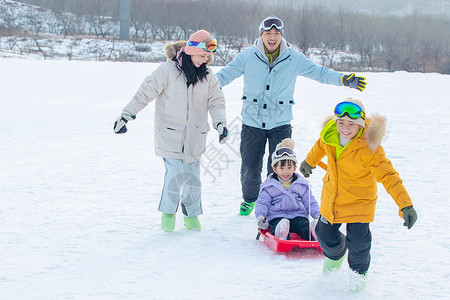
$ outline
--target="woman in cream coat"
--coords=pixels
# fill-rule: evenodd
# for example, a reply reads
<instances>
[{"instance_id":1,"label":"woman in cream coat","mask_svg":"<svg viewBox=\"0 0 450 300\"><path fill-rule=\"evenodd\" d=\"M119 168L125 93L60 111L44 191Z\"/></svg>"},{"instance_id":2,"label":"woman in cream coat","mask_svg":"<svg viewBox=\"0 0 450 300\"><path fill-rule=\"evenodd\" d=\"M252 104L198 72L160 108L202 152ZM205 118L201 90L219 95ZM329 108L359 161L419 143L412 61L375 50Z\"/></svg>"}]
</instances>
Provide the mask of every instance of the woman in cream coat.
<instances>
[{"instance_id":1,"label":"woman in cream coat","mask_svg":"<svg viewBox=\"0 0 450 300\"><path fill-rule=\"evenodd\" d=\"M173 231L175 227L175 214L181 201L182 211L184 215L184 223L189 230L199 231L201 227L197 216L202 213L201 198L200 167L200 159L206 148L206 137L210 127L208 123L208 111L211 116L214 129L218 130L220 143L224 143L228 136L226 121L225 100L218 81L208 64L212 62L214 58L213 53L217 47L217 43L206 30L200 30L191 35L189 41L180 41L167 44L164 49L168 60L160 65L153 73L144 80L136 94L124 108L121 115L114 124L114 132L119 133L126 133L126 123L131 120L154 99L155 101L155 154L163 158L166 170L161 198L158 210L162 212L161 228L166 231Z\"/></svg>"}]
</instances>

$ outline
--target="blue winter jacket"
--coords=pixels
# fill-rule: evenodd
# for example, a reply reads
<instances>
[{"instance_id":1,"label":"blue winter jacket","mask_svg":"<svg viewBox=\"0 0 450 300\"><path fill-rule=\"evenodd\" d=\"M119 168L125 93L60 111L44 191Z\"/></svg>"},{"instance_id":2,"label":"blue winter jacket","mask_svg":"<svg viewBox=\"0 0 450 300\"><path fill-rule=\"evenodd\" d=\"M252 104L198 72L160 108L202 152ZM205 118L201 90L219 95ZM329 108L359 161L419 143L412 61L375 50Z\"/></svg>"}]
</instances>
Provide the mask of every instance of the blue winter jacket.
<instances>
[{"instance_id":1,"label":"blue winter jacket","mask_svg":"<svg viewBox=\"0 0 450 300\"><path fill-rule=\"evenodd\" d=\"M280 47L280 54L271 66L265 53L262 39L258 38L253 46L240 53L227 65L216 74L222 87L244 74L243 103L241 114L243 124L253 127L267 130L284 125L289 125L293 117L292 108L294 101L293 96L297 76L303 76L323 83L341 86L343 74L318 65L312 62L301 53L291 48L283 37Z\"/></svg>"},{"instance_id":2,"label":"blue winter jacket","mask_svg":"<svg viewBox=\"0 0 450 300\"><path fill-rule=\"evenodd\" d=\"M263 216L267 218L267 221L280 217L290 219L297 217L308 217L309 214L315 219L319 214L319 205L315 198L311 192L308 181L297 173L294 173L295 178L288 190L276 179L276 175L270 174L265 181L261 184L259 196L255 205L255 217Z\"/></svg>"}]
</instances>

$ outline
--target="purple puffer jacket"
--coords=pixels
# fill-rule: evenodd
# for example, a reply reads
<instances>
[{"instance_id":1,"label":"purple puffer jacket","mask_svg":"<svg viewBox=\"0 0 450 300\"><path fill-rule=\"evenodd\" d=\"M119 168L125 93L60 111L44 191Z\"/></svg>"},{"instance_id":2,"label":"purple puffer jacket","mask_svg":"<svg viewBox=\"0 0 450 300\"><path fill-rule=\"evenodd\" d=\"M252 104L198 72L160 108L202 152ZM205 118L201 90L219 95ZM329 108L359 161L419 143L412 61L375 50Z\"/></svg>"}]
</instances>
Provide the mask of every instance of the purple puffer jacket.
<instances>
[{"instance_id":1,"label":"purple puffer jacket","mask_svg":"<svg viewBox=\"0 0 450 300\"><path fill-rule=\"evenodd\" d=\"M292 184L288 190L277 180L275 174L271 174L260 186L260 192L255 207L255 215L257 219L260 215L266 217L268 221L278 217L292 219L299 216L308 218L308 212L310 206L310 215L315 219L319 214L319 205L310 191L309 184L307 180L297 173L295 173Z\"/></svg>"}]
</instances>

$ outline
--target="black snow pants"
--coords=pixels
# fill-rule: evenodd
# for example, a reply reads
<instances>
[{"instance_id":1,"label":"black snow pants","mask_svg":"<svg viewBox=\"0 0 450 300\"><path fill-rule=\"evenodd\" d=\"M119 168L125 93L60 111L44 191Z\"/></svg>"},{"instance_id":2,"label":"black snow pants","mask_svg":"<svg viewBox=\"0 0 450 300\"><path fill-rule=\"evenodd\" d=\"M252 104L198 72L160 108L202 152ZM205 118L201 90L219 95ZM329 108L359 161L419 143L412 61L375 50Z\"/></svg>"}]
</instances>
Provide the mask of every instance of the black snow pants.
<instances>
[{"instance_id":1,"label":"black snow pants","mask_svg":"<svg viewBox=\"0 0 450 300\"><path fill-rule=\"evenodd\" d=\"M261 181L261 175L263 162L263 158L265 153L267 139L269 142L269 155L267 165L267 175L273 172L271 165L272 161L271 157L276 147L276 145L286 138L290 138L292 133L292 129L291 125L285 125L268 130L242 125L240 150L241 158L241 182L243 198L246 202L255 202L258 198Z\"/></svg>"},{"instance_id":2,"label":"black snow pants","mask_svg":"<svg viewBox=\"0 0 450 300\"><path fill-rule=\"evenodd\" d=\"M325 256L331 259L336 260L340 259L345 253L348 248L348 259L349 267L354 271L360 274L365 274L369 268L370 264L370 253L372 237L371 232L369 227L369 223L346 223L346 236L338 229L343 225L337 223L333 224L329 223L325 218L321 216L315 230L319 243Z\"/></svg>"}]
</instances>

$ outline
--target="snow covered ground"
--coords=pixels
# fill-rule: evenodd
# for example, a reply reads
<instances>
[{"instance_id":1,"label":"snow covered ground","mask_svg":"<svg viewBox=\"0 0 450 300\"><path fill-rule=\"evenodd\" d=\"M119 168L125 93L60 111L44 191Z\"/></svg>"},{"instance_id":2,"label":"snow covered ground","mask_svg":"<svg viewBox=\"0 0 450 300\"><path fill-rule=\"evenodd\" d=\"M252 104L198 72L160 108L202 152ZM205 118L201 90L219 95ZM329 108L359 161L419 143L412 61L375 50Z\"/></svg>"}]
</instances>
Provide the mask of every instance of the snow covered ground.
<instances>
[{"instance_id":1,"label":"snow covered ground","mask_svg":"<svg viewBox=\"0 0 450 300\"><path fill-rule=\"evenodd\" d=\"M362 99L369 114L378 113L387 117L388 131L383 146L403 180L420 218L410 231L405 228L393 201L380 185L376 217L370 228L373 234L372 261L366 290L356 296L348 291L350 276L347 264L334 276L324 278L321 273L323 257L305 258L302 253L276 254L255 238L257 228L254 216L242 217L237 213L241 201L239 175L240 160L238 154L242 80L238 79L224 89L232 138L227 145L219 145L216 131L211 131L208 138L209 149L202 162L203 203L204 213L201 217L202 232L190 232L185 229L179 211L175 233L166 233L159 230L160 214L157 210L164 174L162 159L153 154L153 104L139 114L125 135L114 135L112 124L142 81L158 64L0 59L0 167L0 299L333 299L401 299L410 298L445 299L450 293L450 235L447 228L450 214L449 156L450 112L450 75L407 73L365 73L369 87L362 93L347 88L323 85L305 78L298 78L295 99L293 130L298 156L302 159L318 137L322 119L331 112L336 103L350 96ZM311 179L314 194L319 198L324 171L317 168Z\"/></svg>"}]
</instances>

